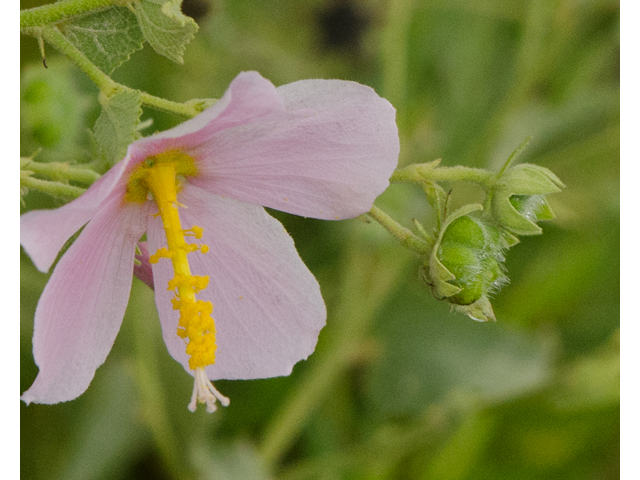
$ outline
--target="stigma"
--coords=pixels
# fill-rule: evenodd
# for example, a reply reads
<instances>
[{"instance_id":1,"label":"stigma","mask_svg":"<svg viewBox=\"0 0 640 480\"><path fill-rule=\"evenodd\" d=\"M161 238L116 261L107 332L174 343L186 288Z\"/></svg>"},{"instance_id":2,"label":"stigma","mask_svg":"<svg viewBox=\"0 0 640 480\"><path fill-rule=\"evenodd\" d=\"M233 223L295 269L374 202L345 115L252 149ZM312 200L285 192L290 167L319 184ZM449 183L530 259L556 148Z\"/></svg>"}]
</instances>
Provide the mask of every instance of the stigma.
<instances>
[{"instance_id":1,"label":"stigma","mask_svg":"<svg viewBox=\"0 0 640 480\"><path fill-rule=\"evenodd\" d=\"M194 388L189 408L193 412L198 402L206 404L208 413L216 410L215 404L216 398L224 406L229 405L229 400L218 392L206 375L205 368L215 363L216 341L216 330L213 316L213 304L209 301L198 300L197 295L208 286L209 277L192 275L187 255L197 251L204 255L210 247L187 242L186 237L201 239L203 235L203 229L195 224L188 229L182 229L179 213L180 205L177 200L177 195L181 185L181 177L197 174L193 159L177 151L170 151L147 159L130 174L125 201L137 202L151 198L156 202L167 241L167 247L162 247L149 257L149 263L171 260L175 276L167 283L167 289L174 292L174 296L171 300L173 309L179 311L177 335L185 341L186 352L189 357L189 368L194 372Z\"/></svg>"},{"instance_id":2,"label":"stigma","mask_svg":"<svg viewBox=\"0 0 640 480\"><path fill-rule=\"evenodd\" d=\"M216 405L216 399L225 407L229 405L230 401L227 397L223 396L213 385L211 381L207 377L204 368L200 367L196 369L194 379L194 387L191 400L188 407L190 411L195 412L198 403L205 403L208 414L209 413L215 412L217 408Z\"/></svg>"}]
</instances>

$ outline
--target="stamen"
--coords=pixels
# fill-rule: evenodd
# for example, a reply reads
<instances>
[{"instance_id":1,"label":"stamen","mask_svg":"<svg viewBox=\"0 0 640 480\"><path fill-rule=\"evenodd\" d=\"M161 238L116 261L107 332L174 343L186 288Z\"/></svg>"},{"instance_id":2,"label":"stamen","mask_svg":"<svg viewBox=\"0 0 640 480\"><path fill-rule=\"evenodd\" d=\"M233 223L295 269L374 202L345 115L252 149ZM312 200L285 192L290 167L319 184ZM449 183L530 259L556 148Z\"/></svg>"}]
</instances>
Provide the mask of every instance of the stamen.
<instances>
[{"instance_id":1,"label":"stamen","mask_svg":"<svg viewBox=\"0 0 640 480\"><path fill-rule=\"evenodd\" d=\"M193 236L197 239L201 239L203 234L203 230L202 228L197 226L193 226L191 229L183 231L186 237L187 236Z\"/></svg>"},{"instance_id":2,"label":"stamen","mask_svg":"<svg viewBox=\"0 0 640 480\"><path fill-rule=\"evenodd\" d=\"M160 258L171 258L173 255L172 251L171 253L167 248L162 247L154 254L149 257L149 263L153 264L157 263Z\"/></svg>"}]
</instances>

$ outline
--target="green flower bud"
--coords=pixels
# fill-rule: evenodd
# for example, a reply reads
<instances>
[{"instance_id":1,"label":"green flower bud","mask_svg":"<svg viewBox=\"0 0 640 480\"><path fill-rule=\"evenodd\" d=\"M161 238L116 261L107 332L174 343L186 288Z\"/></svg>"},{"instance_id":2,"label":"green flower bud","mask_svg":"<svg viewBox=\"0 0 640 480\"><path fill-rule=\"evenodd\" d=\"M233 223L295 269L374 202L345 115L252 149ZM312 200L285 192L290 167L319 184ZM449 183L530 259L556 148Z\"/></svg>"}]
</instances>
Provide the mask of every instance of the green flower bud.
<instances>
[{"instance_id":1,"label":"green flower bud","mask_svg":"<svg viewBox=\"0 0 640 480\"><path fill-rule=\"evenodd\" d=\"M516 210L522 215L534 222L542 220L550 220L556 217L555 216L545 196L541 195L534 195L530 196L520 195L515 195L510 198L510 202Z\"/></svg>"},{"instance_id":2,"label":"green flower bud","mask_svg":"<svg viewBox=\"0 0 640 480\"><path fill-rule=\"evenodd\" d=\"M533 235L542 233L542 229L537 225L536 221L552 219L554 215L544 195L561 191L564 185L550 170L536 165L526 164L520 164L506 170L497 180L493 190L491 207L493 216L500 224L513 233L519 235Z\"/></svg>"},{"instance_id":3,"label":"green flower bud","mask_svg":"<svg viewBox=\"0 0 640 480\"><path fill-rule=\"evenodd\" d=\"M460 292L447 298L449 302L460 305L467 305L472 303L479 299L482 294L483 284L483 275L482 266L478 257L478 250L459 244L442 243L438 256L441 263L453 274L455 278L449 281L450 284L460 288Z\"/></svg>"},{"instance_id":4,"label":"green flower bud","mask_svg":"<svg viewBox=\"0 0 640 480\"><path fill-rule=\"evenodd\" d=\"M488 297L502 286L507 281L503 264L504 260L503 251L514 242L509 234L506 238L497 228L468 213L482 208L478 205L464 207L451 215L443 225L427 265L423 265L420 270L421 279L431 287L433 295L438 299L445 299L458 310L477 320L494 320L493 313Z\"/></svg>"},{"instance_id":5,"label":"green flower bud","mask_svg":"<svg viewBox=\"0 0 640 480\"><path fill-rule=\"evenodd\" d=\"M463 244L476 249L483 249L485 242L485 232L477 220L467 215L457 218L448 225L444 232L442 239L442 243L459 244Z\"/></svg>"}]
</instances>

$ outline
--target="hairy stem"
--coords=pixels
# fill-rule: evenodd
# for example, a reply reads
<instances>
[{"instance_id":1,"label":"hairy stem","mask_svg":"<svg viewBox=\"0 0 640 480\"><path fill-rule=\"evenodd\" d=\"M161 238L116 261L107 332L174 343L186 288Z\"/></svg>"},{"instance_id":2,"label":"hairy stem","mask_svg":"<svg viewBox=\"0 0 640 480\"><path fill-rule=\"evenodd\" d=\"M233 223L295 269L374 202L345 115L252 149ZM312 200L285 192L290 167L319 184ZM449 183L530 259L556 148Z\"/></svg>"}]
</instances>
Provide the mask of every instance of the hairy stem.
<instances>
[{"instance_id":1,"label":"hairy stem","mask_svg":"<svg viewBox=\"0 0 640 480\"><path fill-rule=\"evenodd\" d=\"M180 115L187 118L191 118L201 113L202 109L199 109L197 105L194 105L188 102L186 103L181 103L175 102L159 97L154 96L145 92L141 92L141 99L143 104L157 110L163 111Z\"/></svg>"},{"instance_id":2,"label":"hairy stem","mask_svg":"<svg viewBox=\"0 0 640 480\"><path fill-rule=\"evenodd\" d=\"M55 27L44 27L33 33L39 35L50 44L76 64L96 85L102 92L108 96L118 91L130 91L132 89L113 80L93 63L79 50ZM141 92L142 103L155 109L177 114L187 118L193 117L199 114L203 110L192 102L182 103L175 102L151 95L145 92Z\"/></svg>"},{"instance_id":3,"label":"hairy stem","mask_svg":"<svg viewBox=\"0 0 640 480\"><path fill-rule=\"evenodd\" d=\"M414 234L414 233L397 222L391 217L383 211L374 205L367 214L382 226L397 240L404 246L422 255L428 255L436 241L431 238L427 239L423 239Z\"/></svg>"},{"instance_id":4,"label":"hairy stem","mask_svg":"<svg viewBox=\"0 0 640 480\"><path fill-rule=\"evenodd\" d=\"M38 179L30 176L21 174L20 181L20 186L25 187L31 190L36 190L57 197L62 197L74 199L82 195L85 191L85 189L58 182Z\"/></svg>"},{"instance_id":5,"label":"hairy stem","mask_svg":"<svg viewBox=\"0 0 640 480\"><path fill-rule=\"evenodd\" d=\"M391 177L390 181L399 183L404 182L418 183L431 182L443 182L447 181L476 183L486 188L490 188L495 180L496 174L486 170L461 166L435 168L433 162L425 164L413 164L401 169L396 170Z\"/></svg>"},{"instance_id":6,"label":"hairy stem","mask_svg":"<svg viewBox=\"0 0 640 480\"><path fill-rule=\"evenodd\" d=\"M57 27L45 27L40 30L43 39L76 64L98 87L103 92L108 93L117 89L118 84L96 66L78 49L63 35Z\"/></svg>"},{"instance_id":7,"label":"hairy stem","mask_svg":"<svg viewBox=\"0 0 640 480\"><path fill-rule=\"evenodd\" d=\"M42 163L33 161L32 159L23 157L20 161L20 166L21 170L26 170L38 174L45 175L54 180L66 180L75 181L86 185L90 185L101 177L96 171L80 166L73 166L68 163L56 162Z\"/></svg>"},{"instance_id":8,"label":"hairy stem","mask_svg":"<svg viewBox=\"0 0 640 480\"><path fill-rule=\"evenodd\" d=\"M111 6L123 5L129 2L121 0L64 0L62 1L20 11L20 30L37 27L41 27L61 21L71 17L107 8Z\"/></svg>"}]
</instances>

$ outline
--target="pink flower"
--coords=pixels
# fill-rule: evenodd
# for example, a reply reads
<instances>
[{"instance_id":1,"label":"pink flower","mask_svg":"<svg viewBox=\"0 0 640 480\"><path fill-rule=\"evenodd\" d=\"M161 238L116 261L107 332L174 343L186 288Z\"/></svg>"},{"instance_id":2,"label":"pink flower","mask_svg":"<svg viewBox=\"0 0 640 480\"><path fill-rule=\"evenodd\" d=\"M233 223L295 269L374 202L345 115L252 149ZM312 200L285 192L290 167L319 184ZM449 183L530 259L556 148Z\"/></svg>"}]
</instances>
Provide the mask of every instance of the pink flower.
<instances>
[{"instance_id":1,"label":"pink flower","mask_svg":"<svg viewBox=\"0 0 640 480\"><path fill-rule=\"evenodd\" d=\"M105 361L120 327L130 293L136 245L146 231L151 258L156 303L167 349L195 379L191 410L201 401L213 412L216 398L226 405L229 401L215 390L210 380L265 378L290 374L294 364L313 353L319 331L325 325L326 312L317 281L299 258L293 243L283 226L265 212L261 205L302 216L331 220L352 218L369 210L375 198L384 191L397 162L399 147L394 108L371 89L353 82L333 80L303 80L277 88L253 71L236 76L223 98L202 114L170 130L138 140L129 146L126 157L76 200L55 210L29 212L21 216L21 243L39 270L48 271L66 241L84 225L80 235L58 262L36 308L33 346L39 373L31 388L22 395L24 402L53 403L74 399L87 389L98 367Z\"/></svg>"}]
</instances>

